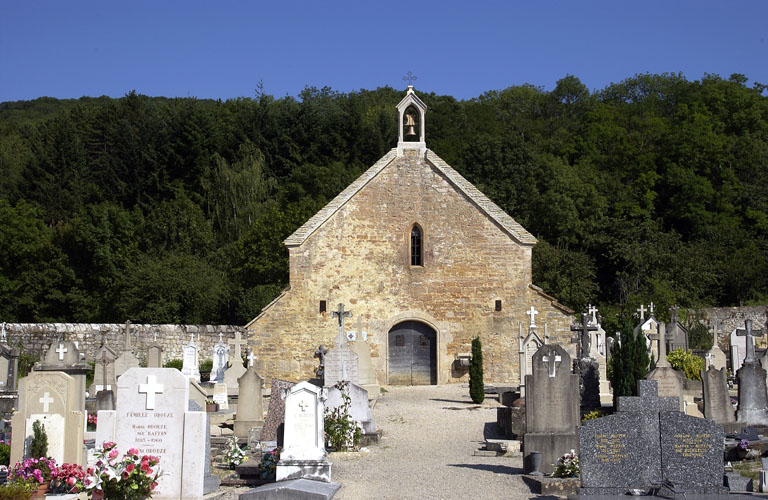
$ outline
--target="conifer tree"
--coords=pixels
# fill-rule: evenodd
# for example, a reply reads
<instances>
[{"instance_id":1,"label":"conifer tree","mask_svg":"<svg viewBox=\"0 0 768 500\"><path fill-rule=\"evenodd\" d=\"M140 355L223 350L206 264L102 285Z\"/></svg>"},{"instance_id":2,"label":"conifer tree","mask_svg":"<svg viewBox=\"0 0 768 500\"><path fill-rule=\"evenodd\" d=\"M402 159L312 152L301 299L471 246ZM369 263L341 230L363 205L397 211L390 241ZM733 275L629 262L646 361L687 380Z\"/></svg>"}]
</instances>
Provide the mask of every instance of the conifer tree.
<instances>
[{"instance_id":1,"label":"conifer tree","mask_svg":"<svg viewBox=\"0 0 768 500\"><path fill-rule=\"evenodd\" d=\"M482 403L484 399L483 366L483 360L481 342L478 336L472 340L472 352L469 371L469 380L470 396L473 402L477 404Z\"/></svg>"},{"instance_id":2,"label":"conifer tree","mask_svg":"<svg viewBox=\"0 0 768 500\"><path fill-rule=\"evenodd\" d=\"M640 331L635 337L631 323L625 322L620 330L620 344L614 343L610 364L610 379L614 396L614 408L617 408L618 396L637 396L637 382L648 374L649 358L644 337Z\"/></svg>"},{"instance_id":3,"label":"conifer tree","mask_svg":"<svg viewBox=\"0 0 768 500\"><path fill-rule=\"evenodd\" d=\"M29 453L31 458L36 458L47 457L48 449L48 443L47 436L44 425L37 419L33 424L33 437L30 443Z\"/></svg>"}]
</instances>

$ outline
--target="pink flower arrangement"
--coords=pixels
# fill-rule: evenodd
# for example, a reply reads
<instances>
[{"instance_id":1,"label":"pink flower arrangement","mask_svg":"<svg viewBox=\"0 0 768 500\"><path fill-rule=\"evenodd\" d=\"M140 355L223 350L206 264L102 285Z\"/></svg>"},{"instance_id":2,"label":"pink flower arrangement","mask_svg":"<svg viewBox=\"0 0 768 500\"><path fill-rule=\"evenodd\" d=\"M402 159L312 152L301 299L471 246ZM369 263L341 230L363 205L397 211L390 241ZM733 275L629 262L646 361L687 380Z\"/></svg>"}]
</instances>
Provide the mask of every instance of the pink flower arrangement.
<instances>
[{"instance_id":1,"label":"pink flower arrangement","mask_svg":"<svg viewBox=\"0 0 768 500\"><path fill-rule=\"evenodd\" d=\"M21 462L16 463L11 473L12 480L17 481L23 481L31 483L43 484L50 482L52 475L52 471L55 471L57 467L54 459L42 457L40 458L29 458Z\"/></svg>"},{"instance_id":2,"label":"pink flower arrangement","mask_svg":"<svg viewBox=\"0 0 768 500\"><path fill-rule=\"evenodd\" d=\"M108 499L133 500L152 497L152 493L157 486L157 480L161 474L159 468L155 468L160 461L156 456L144 455L140 456L139 450L131 447L121 458L114 442L104 442L102 449L95 454L98 459L94 467L88 467L83 483L86 491L95 500Z\"/></svg>"}]
</instances>

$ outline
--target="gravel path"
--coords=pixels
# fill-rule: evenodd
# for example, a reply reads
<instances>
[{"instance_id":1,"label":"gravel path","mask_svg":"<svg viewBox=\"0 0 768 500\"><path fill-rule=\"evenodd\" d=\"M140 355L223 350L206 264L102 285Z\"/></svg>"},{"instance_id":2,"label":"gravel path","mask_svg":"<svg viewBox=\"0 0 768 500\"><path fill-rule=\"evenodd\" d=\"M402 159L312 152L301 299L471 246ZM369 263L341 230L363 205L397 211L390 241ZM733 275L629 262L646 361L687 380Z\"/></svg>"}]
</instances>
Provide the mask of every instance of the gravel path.
<instances>
[{"instance_id":1,"label":"gravel path","mask_svg":"<svg viewBox=\"0 0 768 500\"><path fill-rule=\"evenodd\" d=\"M380 443L361 453L331 453L332 480L343 485L333 500L374 500L444 499L478 500L495 499L516 500L534 498L541 500L558 498L533 494L522 480L522 458L473 456L473 451L482 446L487 423L490 432L494 432L498 402L494 399L488 399L480 406L471 402L466 383L439 386L388 387L375 406L373 412L378 426L384 433ZM232 488L219 498L223 500L236 500L239 494L249 488Z\"/></svg>"}]
</instances>

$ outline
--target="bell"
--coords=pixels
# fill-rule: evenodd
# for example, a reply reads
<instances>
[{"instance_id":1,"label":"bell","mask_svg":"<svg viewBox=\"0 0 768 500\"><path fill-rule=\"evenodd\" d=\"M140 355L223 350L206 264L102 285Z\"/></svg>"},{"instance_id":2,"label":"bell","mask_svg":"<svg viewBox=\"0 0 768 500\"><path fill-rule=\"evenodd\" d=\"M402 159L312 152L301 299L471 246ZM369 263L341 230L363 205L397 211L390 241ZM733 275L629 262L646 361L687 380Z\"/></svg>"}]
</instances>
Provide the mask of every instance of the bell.
<instances>
[{"instance_id":1,"label":"bell","mask_svg":"<svg viewBox=\"0 0 768 500\"><path fill-rule=\"evenodd\" d=\"M405 120L406 134L405 132L406 137L414 137L417 135L415 129L416 122L413 114L409 112L405 114Z\"/></svg>"},{"instance_id":2,"label":"bell","mask_svg":"<svg viewBox=\"0 0 768 500\"><path fill-rule=\"evenodd\" d=\"M406 136L411 137L417 136L414 125L410 125L407 129L406 134Z\"/></svg>"}]
</instances>

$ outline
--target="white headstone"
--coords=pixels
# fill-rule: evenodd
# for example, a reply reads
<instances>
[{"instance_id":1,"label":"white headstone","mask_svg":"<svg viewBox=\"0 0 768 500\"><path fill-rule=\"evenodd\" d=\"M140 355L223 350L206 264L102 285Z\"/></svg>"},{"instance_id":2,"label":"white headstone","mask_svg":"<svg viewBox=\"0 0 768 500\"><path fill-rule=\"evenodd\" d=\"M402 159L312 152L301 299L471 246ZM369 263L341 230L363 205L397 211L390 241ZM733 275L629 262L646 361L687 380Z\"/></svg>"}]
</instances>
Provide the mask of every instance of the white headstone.
<instances>
[{"instance_id":1,"label":"white headstone","mask_svg":"<svg viewBox=\"0 0 768 500\"><path fill-rule=\"evenodd\" d=\"M183 361L182 374L200 383L199 360L199 346L194 344L194 335L191 334L190 342L183 347Z\"/></svg>"},{"instance_id":2,"label":"white headstone","mask_svg":"<svg viewBox=\"0 0 768 500\"><path fill-rule=\"evenodd\" d=\"M229 346L223 342L222 335L221 333L219 340L211 349L213 362L211 371L210 380L223 383L224 379L224 374L227 368L229 350Z\"/></svg>"}]
</instances>

